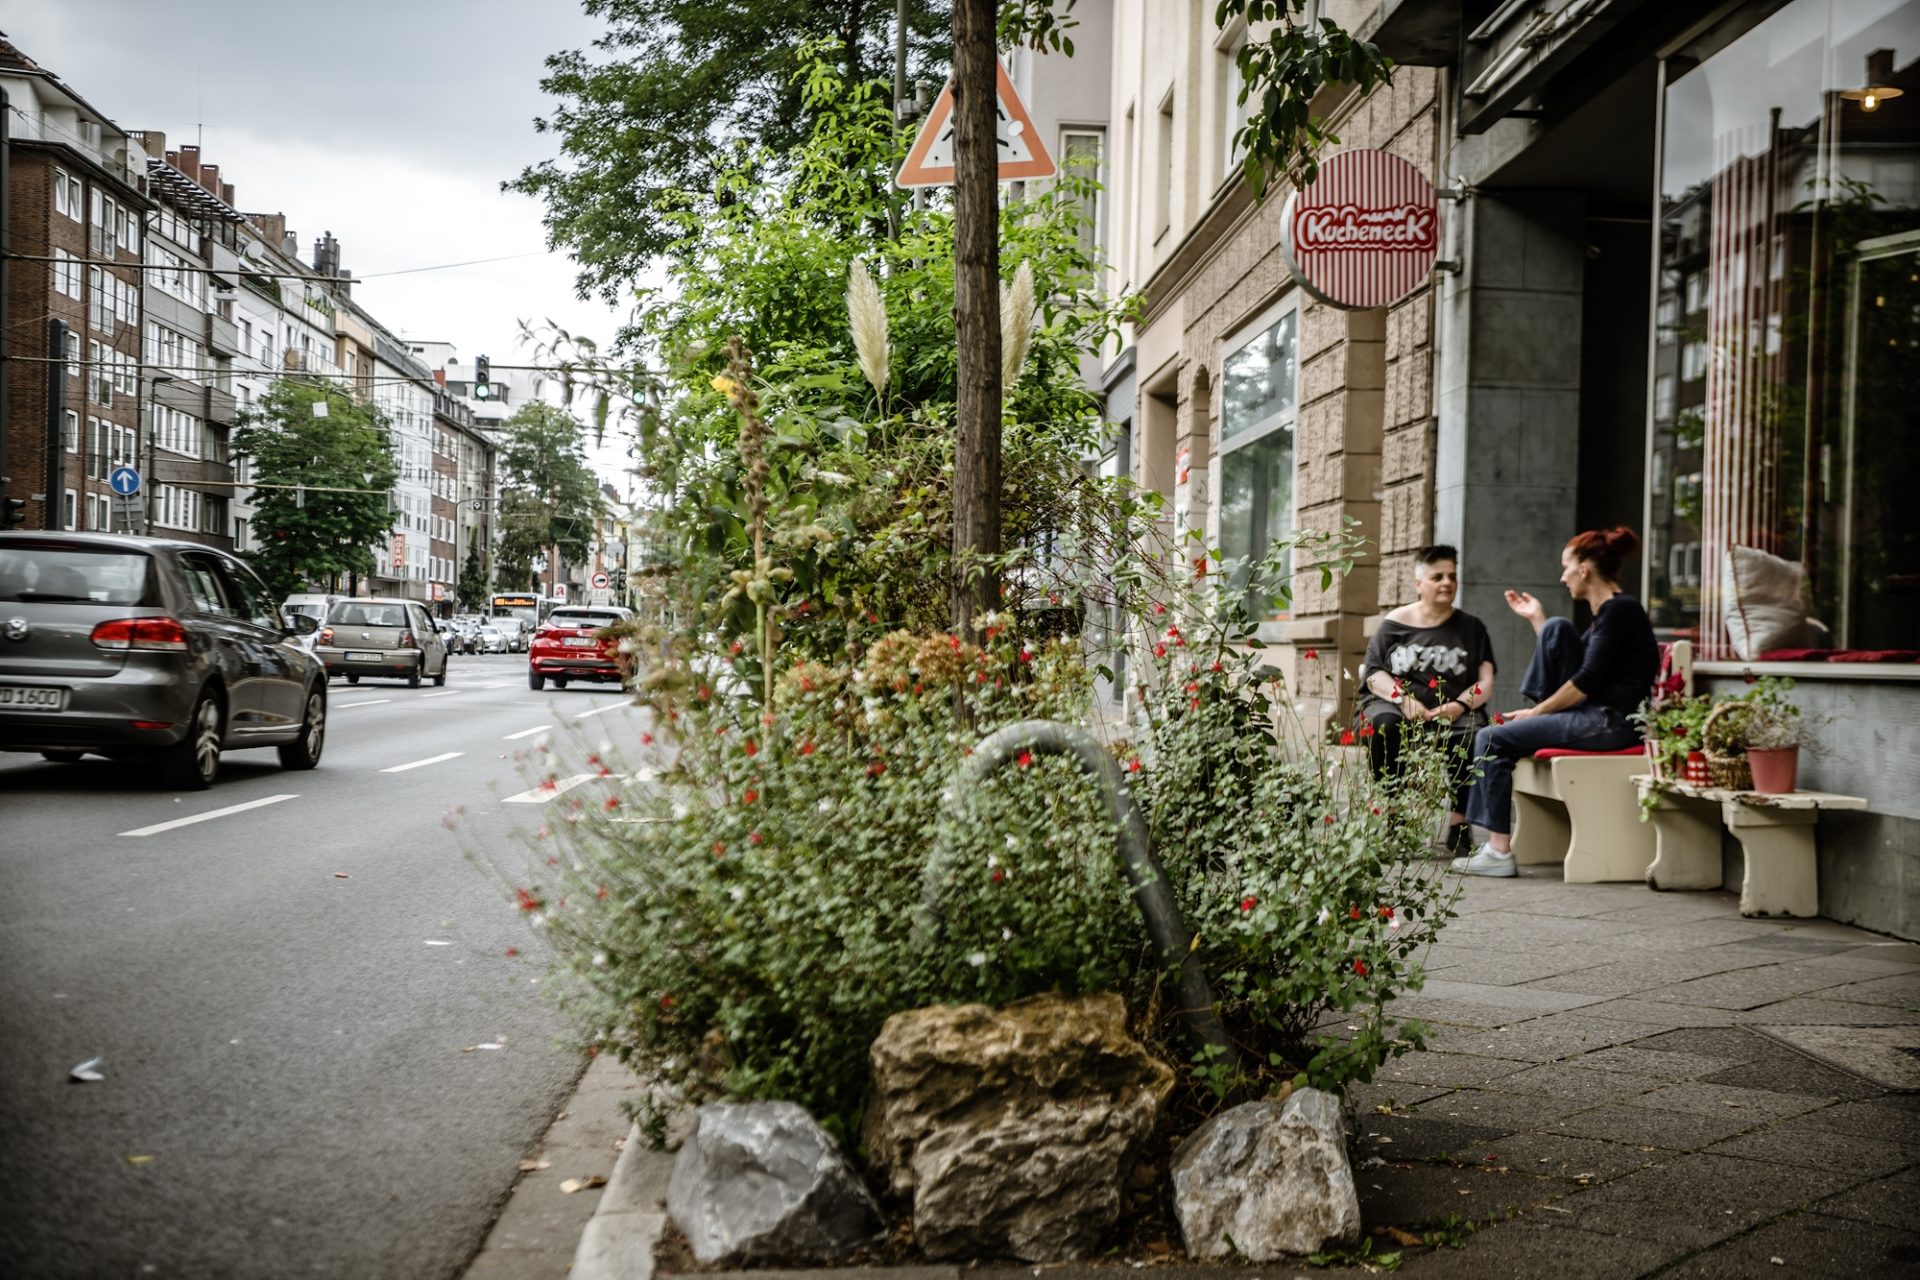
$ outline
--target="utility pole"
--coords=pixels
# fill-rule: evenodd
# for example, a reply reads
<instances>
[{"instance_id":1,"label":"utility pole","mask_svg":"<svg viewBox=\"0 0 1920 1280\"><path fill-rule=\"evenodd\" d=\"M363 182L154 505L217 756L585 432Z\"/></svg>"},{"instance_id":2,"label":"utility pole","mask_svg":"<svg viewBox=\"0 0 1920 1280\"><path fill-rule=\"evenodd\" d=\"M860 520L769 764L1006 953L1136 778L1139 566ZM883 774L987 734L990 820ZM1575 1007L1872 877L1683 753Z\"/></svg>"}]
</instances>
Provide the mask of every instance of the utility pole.
<instances>
[{"instance_id":1,"label":"utility pole","mask_svg":"<svg viewBox=\"0 0 1920 1280\"><path fill-rule=\"evenodd\" d=\"M954 568L951 601L955 632L969 636L975 619L998 606L998 570L981 564L981 558L999 556L1001 525L1001 342L999 302L997 202L998 194L996 0L952 0L955 191L956 447L953 482Z\"/></svg>"},{"instance_id":2,"label":"utility pole","mask_svg":"<svg viewBox=\"0 0 1920 1280\"><path fill-rule=\"evenodd\" d=\"M67 324L54 318L48 322L48 356L46 387L46 458L44 480L43 529L49 531L61 529L64 523L61 517L65 475L64 433L67 381L66 348Z\"/></svg>"}]
</instances>

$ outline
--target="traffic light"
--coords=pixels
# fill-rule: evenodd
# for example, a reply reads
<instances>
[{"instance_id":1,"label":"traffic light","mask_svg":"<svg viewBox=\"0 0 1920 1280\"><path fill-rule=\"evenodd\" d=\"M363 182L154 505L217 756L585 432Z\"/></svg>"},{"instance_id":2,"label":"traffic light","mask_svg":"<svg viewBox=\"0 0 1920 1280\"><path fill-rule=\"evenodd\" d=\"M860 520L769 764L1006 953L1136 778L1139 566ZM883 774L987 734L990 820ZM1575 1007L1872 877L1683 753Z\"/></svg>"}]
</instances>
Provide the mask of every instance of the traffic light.
<instances>
[{"instance_id":1,"label":"traffic light","mask_svg":"<svg viewBox=\"0 0 1920 1280\"><path fill-rule=\"evenodd\" d=\"M480 400L487 400L491 398L491 390L489 381L490 371L490 362L488 357L483 355L476 358L473 392L473 398Z\"/></svg>"},{"instance_id":2,"label":"traffic light","mask_svg":"<svg viewBox=\"0 0 1920 1280\"><path fill-rule=\"evenodd\" d=\"M0 528L12 528L23 524L26 518L25 511L27 500L22 498L8 497L4 499L4 506L0 508Z\"/></svg>"}]
</instances>

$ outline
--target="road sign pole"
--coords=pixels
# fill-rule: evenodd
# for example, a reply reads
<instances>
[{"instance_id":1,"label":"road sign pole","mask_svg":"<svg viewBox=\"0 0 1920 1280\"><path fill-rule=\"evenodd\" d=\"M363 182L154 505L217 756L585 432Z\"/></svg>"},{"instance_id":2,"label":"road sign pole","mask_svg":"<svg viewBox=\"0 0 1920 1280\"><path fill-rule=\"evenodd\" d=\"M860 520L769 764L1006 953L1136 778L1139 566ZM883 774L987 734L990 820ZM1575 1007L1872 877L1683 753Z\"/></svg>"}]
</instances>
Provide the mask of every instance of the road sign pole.
<instances>
[{"instance_id":1,"label":"road sign pole","mask_svg":"<svg viewBox=\"0 0 1920 1280\"><path fill-rule=\"evenodd\" d=\"M48 325L47 396L45 490L43 509L43 529L51 531L62 527L62 501L65 477L64 428L67 377L66 348L67 324L54 318Z\"/></svg>"}]
</instances>

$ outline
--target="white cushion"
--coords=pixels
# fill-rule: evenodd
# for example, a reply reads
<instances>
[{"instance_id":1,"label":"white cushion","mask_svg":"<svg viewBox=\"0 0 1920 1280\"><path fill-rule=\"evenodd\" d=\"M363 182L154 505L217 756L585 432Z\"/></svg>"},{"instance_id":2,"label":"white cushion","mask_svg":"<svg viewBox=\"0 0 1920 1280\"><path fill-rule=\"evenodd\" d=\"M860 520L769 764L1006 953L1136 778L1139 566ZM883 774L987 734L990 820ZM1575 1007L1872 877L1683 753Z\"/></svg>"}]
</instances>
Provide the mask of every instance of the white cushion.
<instances>
[{"instance_id":1,"label":"white cushion","mask_svg":"<svg viewBox=\"0 0 1920 1280\"><path fill-rule=\"evenodd\" d=\"M1807 574L1802 565L1755 548L1735 544L1724 558L1722 571L1723 617L1730 644L1740 660L1753 661L1765 652L1782 648L1805 647L1811 630L1802 596Z\"/></svg>"}]
</instances>

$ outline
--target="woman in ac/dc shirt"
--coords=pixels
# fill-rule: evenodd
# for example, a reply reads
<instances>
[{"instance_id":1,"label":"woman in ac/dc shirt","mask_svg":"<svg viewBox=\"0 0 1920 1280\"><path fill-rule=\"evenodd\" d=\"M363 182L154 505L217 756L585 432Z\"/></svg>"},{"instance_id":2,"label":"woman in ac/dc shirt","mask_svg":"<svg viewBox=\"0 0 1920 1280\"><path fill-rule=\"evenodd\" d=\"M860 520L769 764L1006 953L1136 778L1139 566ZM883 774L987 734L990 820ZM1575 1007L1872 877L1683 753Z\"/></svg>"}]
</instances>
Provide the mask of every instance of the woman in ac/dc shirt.
<instances>
[{"instance_id":1,"label":"woman in ac/dc shirt","mask_svg":"<svg viewBox=\"0 0 1920 1280\"><path fill-rule=\"evenodd\" d=\"M1450 849L1471 843L1464 808L1472 779L1470 750L1474 734L1487 720L1483 708L1490 700L1496 668L1490 636L1480 619L1453 606L1458 590L1457 552L1449 545L1423 547L1415 556L1416 600L1389 613L1370 643L1362 666L1364 728L1374 776L1395 774L1403 735L1423 723L1443 731L1450 755L1453 792L1447 840Z\"/></svg>"}]
</instances>

